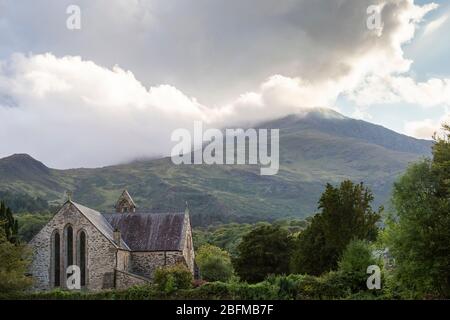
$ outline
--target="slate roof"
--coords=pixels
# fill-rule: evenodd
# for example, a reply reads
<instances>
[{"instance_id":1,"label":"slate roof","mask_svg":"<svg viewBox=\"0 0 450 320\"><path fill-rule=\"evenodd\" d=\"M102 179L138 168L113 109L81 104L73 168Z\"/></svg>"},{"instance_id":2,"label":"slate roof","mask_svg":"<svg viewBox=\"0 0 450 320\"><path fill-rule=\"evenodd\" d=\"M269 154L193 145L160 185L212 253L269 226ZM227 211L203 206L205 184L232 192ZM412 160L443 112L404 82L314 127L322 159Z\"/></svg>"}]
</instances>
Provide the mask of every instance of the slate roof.
<instances>
[{"instance_id":1,"label":"slate roof","mask_svg":"<svg viewBox=\"0 0 450 320\"><path fill-rule=\"evenodd\" d=\"M113 229L117 228L120 230L122 238L132 251L181 251L183 243L182 241L186 232L184 220L185 216L185 212L179 212L175 213L121 213L103 214L104 218Z\"/></svg>"},{"instance_id":2,"label":"slate roof","mask_svg":"<svg viewBox=\"0 0 450 320\"><path fill-rule=\"evenodd\" d=\"M74 202L70 201L92 224L114 244L114 230L117 229L121 232L121 247L128 250L135 251L181 251L185 234L185 212L167 213L102 213Z\"/></svg>"}]
</instances>

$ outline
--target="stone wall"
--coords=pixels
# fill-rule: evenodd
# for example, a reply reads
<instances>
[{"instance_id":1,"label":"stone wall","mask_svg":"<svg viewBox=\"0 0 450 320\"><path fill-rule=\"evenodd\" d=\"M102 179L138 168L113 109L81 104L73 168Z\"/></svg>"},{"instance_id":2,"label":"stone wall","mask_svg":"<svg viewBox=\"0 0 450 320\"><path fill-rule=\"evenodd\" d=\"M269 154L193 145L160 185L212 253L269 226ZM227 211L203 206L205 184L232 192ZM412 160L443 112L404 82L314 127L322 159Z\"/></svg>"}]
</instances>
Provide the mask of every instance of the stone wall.
<instances>
[{"instance_id":1,"label":"stone wall","mask_svg":"<svg viewBox=\"0 0 450 320\"><path fill-rule=\"evenodd\" d=\"M116 269L124 271L128 271L129 270L130 260L130 252L127 250L119 249L117 252L117 260Z\"/></svg>"},{"instance_id":2,"label":"stone wall","mask_svg":"<svg viewBox=\"0 0 450 320\"><path fill-rule=\"evenodd\" d=\"M155 271L158 267L162 267L168 265L172 265L178 263L184 263L184 258L182 252L176 251L159 251L157 252L131 252L130 272L145 277L152 279Z\"/></svg>"},{"instance_id":3,"label":"stone wall","mask_svg":"<svg viewBox=\"0 0 450 320\"><path fill-rule=\"evenodd\" d=\"M116 289L121 290L123 290L136 285L144 285L149 283L149 280L139 276L120 270L116 270L116 274L115 285Z\"/></svg>"},{"instance_id":4,"label":"stone wall","mask_svg":"<svg viewBox=\"0 0 450 320\"><path fill-rule=\"evenodd\" d=\"M79 264L78 239L81 231L86 232L86 288L90 290L100 290L106 287L110 286L111 275L114 275L114 270L116 258L116 247L82 214L77 209L72 203L67 202L42 230L29 242L33 255L33 259L30 268L30 272L33 276L35 280L34 289L41 290L48 290L54 287L53 259L52 250L52 239L57 231L60 236L61 249L60 270L60 282L63 289L66 285L66 277L65 272L67 265L66 259L67 253L66 236L65 229L69 224L73 229L73 242L74 264Z\"/></svg>"}]
</instances>

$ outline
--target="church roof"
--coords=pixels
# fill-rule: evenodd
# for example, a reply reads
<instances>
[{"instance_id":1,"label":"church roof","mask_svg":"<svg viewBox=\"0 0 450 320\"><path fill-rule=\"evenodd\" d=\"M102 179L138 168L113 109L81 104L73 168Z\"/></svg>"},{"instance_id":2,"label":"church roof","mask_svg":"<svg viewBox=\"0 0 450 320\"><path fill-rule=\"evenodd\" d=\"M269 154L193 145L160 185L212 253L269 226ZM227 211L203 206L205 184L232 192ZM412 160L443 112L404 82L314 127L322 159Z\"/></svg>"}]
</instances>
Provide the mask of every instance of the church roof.
<instances>
[{"instance_id":1,"label":"church roof","mask_svg":"<svg viewBox=\"0 0 450 320\"><path fill-rule=\"evenodd\" d=\"M185 232L185 212L179 212L177 213L121 213L103 214L104 219L108 222L112 229L116 228L120 230L122 238L132 251L178 251L182 250L183 240Z\"/></svg>"},{"instance_id":2,"label":"church roof","mask_svg":"<svg viewBox=\"0 0 450 320\"><path fill-rule=\"evenodd\" d=\"M70 201L93 225L112 242L114 243L114 239L113 235L114 229L103 216L100 212L84 206L80 204ZM128 245L121 239L121 246L124 248L129 249Z\"/></svg>"}]
</instances>

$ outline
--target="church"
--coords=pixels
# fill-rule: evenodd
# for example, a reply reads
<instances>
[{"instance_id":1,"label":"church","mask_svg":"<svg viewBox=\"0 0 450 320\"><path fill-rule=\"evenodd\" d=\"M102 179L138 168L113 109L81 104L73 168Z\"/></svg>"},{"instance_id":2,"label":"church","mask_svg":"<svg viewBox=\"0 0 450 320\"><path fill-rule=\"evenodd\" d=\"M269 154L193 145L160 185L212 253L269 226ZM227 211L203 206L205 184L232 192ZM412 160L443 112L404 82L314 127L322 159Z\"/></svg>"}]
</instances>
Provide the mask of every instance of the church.
<instances>
[{"instance_id":1,"label":"church","mask_svg":"<svg viewBox=\"0 0 450 320\"><path fill-rule=\"evenodd\" d=\"M124 190L117 202L113 213L101 213L73 201L69 198L63 206L29 243L33 254L30 272L34 279L34 290L49 290L57 288L67 288L67 276L66 271L69 266L75 265L79 267L81 289L91 291L110 289L125 289L131 286L151 283L156 268L182 263L194 274L194 253L189 211L187 207L184 212L154 213L139 210L127 190Z\"/></svg>"}]
</instances>

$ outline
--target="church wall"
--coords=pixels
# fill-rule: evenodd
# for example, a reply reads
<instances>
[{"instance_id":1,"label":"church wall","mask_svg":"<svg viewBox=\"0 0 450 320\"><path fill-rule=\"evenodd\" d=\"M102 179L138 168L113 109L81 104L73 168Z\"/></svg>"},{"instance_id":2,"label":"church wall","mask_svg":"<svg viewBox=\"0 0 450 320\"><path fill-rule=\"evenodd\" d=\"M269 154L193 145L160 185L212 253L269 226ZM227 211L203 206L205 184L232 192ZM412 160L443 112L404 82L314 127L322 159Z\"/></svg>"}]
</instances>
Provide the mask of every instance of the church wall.
<instances>
[{"instance_id":1,"label":"church wall","mask_svg":"<svg viewBox=\"0 0 450 320\"><path fill-rule=\"evenodd\" d=\"M110 279L113 279L116 255L116 248L110 241L91 224L89 220L76 209L74 205L67 203L35 237L29 243L33 253L33 259L31 264L30 271L35 280L34 289L41 290L48 290L54 288L51 246L51 237L57 229L61 237L61 288L65 287L66 280L65 273L66 267L64 263L66 255L64 229L67 225L71 225L73 229L74 239L73 243L74 263L78 260L77 251L77 245L78 233L82 230L86 231L87 239L87 244L86 287L90 290L100 290L105 287L109 286Z\"/></svg>"},{"instance_id":2,"label":"church wall","mask_svg":"<svg viewBox=\"0 0 450 320\"><path fill-rule=\"evenodd\" d=\"M139 276L137 276L121 270L116 270L116 284L115 282L116 289L121 290L137 285L144 285L149 283L149 281Z\"/></svg>"},{"instance_id":3,"label":"church wall","mask_svg":"<svg viewBox=\"0 0 450 320\"><path fill-rule=\"evenodd\" d=\"M118 250L117 255L117 262L116 269L123 271L128 271L129 267L130 256L130 252L126 250Z\"/></svg>"},{"instance_id":4,"label":"church wall","mask_svg":"<svg viewBox=\"0 0 450 320\"><path fill-rule=\"evenodd\" d=\"M157 251L155 252L131 252L131 257L130 272L152 279L155 271L158 267L162 267L168 265L172 265L177 263L184 262L184 258L182 252L178 251Z\"/></svg>"}]
</instances>

